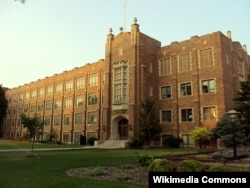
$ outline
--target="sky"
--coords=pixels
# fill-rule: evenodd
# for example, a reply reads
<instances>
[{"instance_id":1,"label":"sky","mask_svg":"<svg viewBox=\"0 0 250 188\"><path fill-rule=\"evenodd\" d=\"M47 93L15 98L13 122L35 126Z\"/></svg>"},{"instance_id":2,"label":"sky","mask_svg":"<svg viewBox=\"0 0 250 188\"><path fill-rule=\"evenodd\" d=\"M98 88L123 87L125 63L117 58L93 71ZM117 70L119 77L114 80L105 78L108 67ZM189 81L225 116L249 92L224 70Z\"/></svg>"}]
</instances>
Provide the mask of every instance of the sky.
<instances>
[{"instance_id":1,"label":"sky","mask_svg":"<svg viewBox=\"0 0 250 188\"><path fill-rule=\"evenodd\" d=\"M161 42L162 47L170 44L175 41L179 42L190 39L194 35L200 36L219 31L226 35L227 31L231 31L233 41L239 41L241 45L246 45L250 50L250 0L211 0L207 1L199 0L28 0L23 4L16 0L0 0L0 83L3 87L14 88L48 76L78 67L83 66L88 63L93 63L105 58L105 48L106 38L109 33L109 29L113 28L113 34L116 35L120 33L120 27L124 27L124 31L130 31L135 16L141 32Z\"/></svg>"}]
</instances>

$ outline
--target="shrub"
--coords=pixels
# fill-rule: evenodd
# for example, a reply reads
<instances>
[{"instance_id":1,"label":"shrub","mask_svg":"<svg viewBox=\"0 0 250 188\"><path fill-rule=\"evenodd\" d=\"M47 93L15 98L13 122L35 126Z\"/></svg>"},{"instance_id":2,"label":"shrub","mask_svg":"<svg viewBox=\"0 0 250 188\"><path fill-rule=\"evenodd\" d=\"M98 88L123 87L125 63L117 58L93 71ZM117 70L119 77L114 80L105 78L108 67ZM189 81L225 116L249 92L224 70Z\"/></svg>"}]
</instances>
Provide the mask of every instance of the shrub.
<instances>
[{"instance_id":1,"label":"shrub","mask_svg":"<svg viewBox=\"0 0 250 188\"><path fill-rule=\"evenodd\" d=\"M107 173L107 169L104 167L103 167L98 166L93 168L87 173L91 176L95 176L106 175Z\"/></svg>"},{"instance_id":2,"label":"shrub","mask_svg":"<svg viewBox=\"0 0 250 188\"><path fill-rule=\"evenodd\" d=\"M151 172L171 172L173 171L173 167L171 163L168 159L155 159L149 164L148 171Z\"/></svg>"},{"instance_id":3,"label":"shrub","mask_svg":"<svg viewBox=\"0 0 250 188\"><path fill-rule=\"evenodd\" d=\"M180 162L178 169L179 172L199 172L204 171L204 167L203 163L197 160L184 160Z\"/></svg>"},{"instance_id":4,"label":"shrub","mask_svg":"<svg viewBox=\"0 0 250 188\"><path fill-rule=\"evenodd\" d=\"M149 164L152 160L153 159L146 154L142 156L137 155L139 156L139 158L137 162L142 166L148 166Z\"/></svg>"},{"instance_id":5,"label":"shrub","mask_svg":"<svg viewBox=\"0 0 250 188\"><path fill-rule=\"evenodd\" d=\"M213 165L215 166L210 166L207 171L210 172L233 172L234 171L232 167L223 165Z\"/></svg>"},{"instance_id":6,"label":"shrub","mask_svg":"<svg viewBox=\"0 0 250 188\"><path fill-rule=\"evenodd\" d=\"M94 141L96 141L98 139L94 137L90 137L90 139L89 137L87 142L88 144L93 146L94 145Z\"/></svg>"},{"instance_id":7,"label":"shrub","mask_svg":"<svg viewBox=\"0 0 250 188\"><path fill-rule=\"evenodd\" d=\"M180 144L183 143L183 139L179 137L176 137L172 135L169 135L165 140L165 145L166 147L175 148L180 148Z\"/></svg>"}]
</instances>

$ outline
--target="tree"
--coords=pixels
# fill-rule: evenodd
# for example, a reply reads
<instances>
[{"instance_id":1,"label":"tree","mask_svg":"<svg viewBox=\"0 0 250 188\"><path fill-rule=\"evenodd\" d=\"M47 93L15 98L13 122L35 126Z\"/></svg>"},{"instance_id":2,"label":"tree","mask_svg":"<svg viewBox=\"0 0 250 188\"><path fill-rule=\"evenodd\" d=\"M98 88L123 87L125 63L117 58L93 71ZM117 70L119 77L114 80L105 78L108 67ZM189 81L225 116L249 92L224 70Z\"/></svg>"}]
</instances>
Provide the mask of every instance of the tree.
<instances>
[{"instance_id":1,"label":"tree","mask_svg":"<svg viewBox=\"0 0 250 188\"><path fill-rule=\"evenodd\" d=\"M33 153L35 138L37 136L42 134L43 127L44 123L40 118L35 115L34 117L29 117L24 114L22 114L20 115L21 121L21 123L24 125L22 126L27 128L27 138L32 139L32 153Z\"/></svg>"},{"instance_id":2,"label":"tree","mask_svg":"<svg viewBox=\"0 0 250 188\"><path fill-rule=\"evenodd\" d=\"M217 122L216 127L213 128L211 132L212 132L212 136L215 138L220 138L223 143L224 143L226 147L232 147L233 145L233 140L232 127L232 123L230 119L225 115L220 119L221 120ZM236 145L246 144L245 130L243 125L238 121L236 121L235 124L235 135Z\"/></svg>"},{"instance_id":3,"label":"tree","mask_svg":"<svg viewBox=\"0 0 250 188\"><path fill-rule=\"evenodd\" d=\"M241 83L240 91L238 91L236 95L233 99L235 102L237 106L236 105L236 110L240 112L242 117L240 121L244 126L246 135L248 142L249 145L250 143L250 75L249 73L247 81Z\"/></svg>"},{"instance_id":4,"label":"tree","mask_svg":"<svg viewBox=\"0 0 250 188\"><path fill-rule=\"evenodd\" d=\"M193 129L190 133L190 135L193 140L197 140L199 145L200 150L201 149L205 147L209 141L210 139L210 135L209 137L208 131L207 129L203 127L201 127Z\"/></svg>"},{"instance_id":5,"label":"tree","mask_svg":"<svg viewBox=\"0 0 250 188\"><path fill-rule=\"evenodd\" d=\"M2 133L3 123L4 118L6 117L8 105L8 102L5 96L5 92L4 88L0 85L0 137L2 137Z\"/></svg>"},{"instance_id":6,"label":"tree","mask_svg":"<svg viewBox=\"0 0 250 188\"><path fill-rule=\"evenodd\" d=\"M141 105L141 110L139 113L139 136L142 142L147 145L152 141L158 138L159 138L160 134L162 130L161 125L160 127L159 121L156 115L154 105L154 101L149 99L147 99L143 102L142 100Z\"/></svg>"}]
</instances>

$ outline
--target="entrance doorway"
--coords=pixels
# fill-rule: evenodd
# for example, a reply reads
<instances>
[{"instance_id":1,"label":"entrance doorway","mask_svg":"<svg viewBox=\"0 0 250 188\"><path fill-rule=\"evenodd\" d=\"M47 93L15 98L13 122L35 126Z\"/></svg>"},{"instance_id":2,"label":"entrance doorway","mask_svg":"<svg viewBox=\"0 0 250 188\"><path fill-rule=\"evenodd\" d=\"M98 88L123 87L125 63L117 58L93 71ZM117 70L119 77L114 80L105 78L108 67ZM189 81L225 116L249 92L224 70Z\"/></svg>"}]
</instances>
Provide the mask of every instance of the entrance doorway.
<instances>
[{"instance_id":1,"label":"entrance doorway","mask_svg":"<svg viewBox=\"0 0 250 188\"><path fill-rule=\"evenodd\" d=\"M126 119L121 119L120 121L119 119L118 125L118 129L119 139L122 140L127 140L128 138L128 120Z\"/></svg>"}]
</instances>

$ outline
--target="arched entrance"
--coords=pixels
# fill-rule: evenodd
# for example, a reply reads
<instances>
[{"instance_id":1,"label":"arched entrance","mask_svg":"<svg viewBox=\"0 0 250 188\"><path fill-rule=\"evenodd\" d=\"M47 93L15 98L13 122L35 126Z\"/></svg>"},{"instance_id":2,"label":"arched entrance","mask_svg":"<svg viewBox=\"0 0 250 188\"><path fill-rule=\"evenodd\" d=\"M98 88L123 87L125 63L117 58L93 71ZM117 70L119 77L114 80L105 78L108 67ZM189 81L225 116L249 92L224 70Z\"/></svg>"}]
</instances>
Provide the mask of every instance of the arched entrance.
<instances>
[{"instance_id":1,"label":"arched entrance","mask_svg":"<svg viewBox=\"0 0 250 188\"><path fill-rule=\"evenodd\" d=\"M126 119L121 119L120 121L119 119L118 126L118 131L119 139L122 140L127 140L128 138L128 120Z\"/></svg>"}]
</instances>

